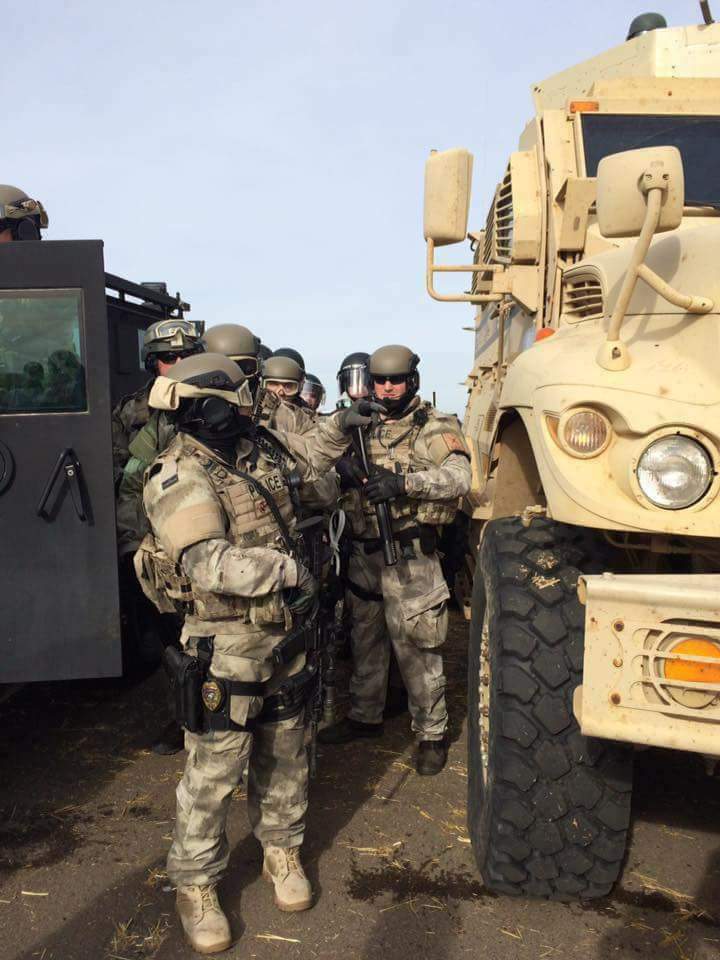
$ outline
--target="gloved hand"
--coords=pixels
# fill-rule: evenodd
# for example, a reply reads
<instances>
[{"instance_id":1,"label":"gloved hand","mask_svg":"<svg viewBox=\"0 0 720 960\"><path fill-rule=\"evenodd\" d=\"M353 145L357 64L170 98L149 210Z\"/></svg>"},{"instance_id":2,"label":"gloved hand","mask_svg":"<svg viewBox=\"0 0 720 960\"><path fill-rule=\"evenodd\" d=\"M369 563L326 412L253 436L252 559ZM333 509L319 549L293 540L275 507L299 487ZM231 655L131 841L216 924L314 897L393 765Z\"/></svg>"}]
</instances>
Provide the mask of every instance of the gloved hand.
<instances>
[{"instance_id":1,"label":"gloved hand","mask_svg":"<svg viewBox=\"0 0 720 960\"><path fill-rule=\"evenodd\" d=\"M378 403L367 399L354 400L351 406L339 412L336 417L337 426L345 433L349 433L353 428L365 426L371 422L373 413L386 413L387 411L385 407Z\"/></svg>"},{"instance_id":2,"label":"gloved hand","mask_svg":"<svg viewBox=\"0 0 720 960\"><path fill-rule=\"evenodd\" d=\"M351 457L345 456L336 464L335 468L340 479L340 487L343 491L354 488L361 488L364 484L366 477L365 472L359 460L355 457Z\"/></svg>"},{"instance_id":3,"label":"gloved hand","mask_svg":"<svg viewBox=\"0 0 720 960\"><path fill-rule=\"evenodd\" d=\"M368 480L364 487L364 492L369 502L373 504L394 499L405 494L405 476L401 473L396 473L386 468L379 466L374 466Z\"/></svg>"},{"instance_id":4,"label":"gloved hand","mask_svg":"<svg viewBox=\"0 0 720 960\"><path fill-rule=\"evenodd\" d=\"M307 568L298 561L297 566L297 585L283 591L287 606L294 615L304 616L312 614L318 603L319 584Z\"/></svg>"}]
</instances>

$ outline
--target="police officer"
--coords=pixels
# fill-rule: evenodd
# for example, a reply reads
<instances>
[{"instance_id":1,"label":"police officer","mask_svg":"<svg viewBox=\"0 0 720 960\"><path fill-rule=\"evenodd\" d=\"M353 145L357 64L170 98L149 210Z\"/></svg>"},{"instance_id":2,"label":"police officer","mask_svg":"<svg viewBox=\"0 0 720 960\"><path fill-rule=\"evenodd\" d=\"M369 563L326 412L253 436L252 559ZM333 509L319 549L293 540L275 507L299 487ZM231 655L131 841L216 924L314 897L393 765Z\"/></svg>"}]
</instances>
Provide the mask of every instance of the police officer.
<instances>
[{"instance_id":1,"label":"police officer","mask_svg":"<svg viewBox=\"0 0 720 960\"><path fill-rule=\"evenodd\" d=\"M343 359L337 374L337 381L340 398L347 397L351 401L369 396L370 392L370 384L367 366L370 355L365 352L358 351L350 354Z\"/></svg>"},{"instance_id":2,"label":"police officer","mask_svg":"<svg viewBox=\"0 0 720 960\"><path fill-rule=\"evenodd\" d=\"M324 403L326 395L325 389L320 379L315 374L306 373L305 378L300 391L300 398L304 403L307 410L313 415L318 413L319 409Z\"/></svg>"},{"instance_id":3,"label":"police officer","mask_svg":"<svg viewBox=\"0 0 720 960\"><path fill-rule=\"evenodd\" d=\"M136 567L147 594L160 604L173 596L183 599L187 612L181 638L186 654L204 666L202 729L186 733L188 761L178 789L175 833L167 864L168 875L177 888L177 909L189 944L200 953L226 950L232 942L229 924L214 889L227 867L229 853L225 827L230 798L245 764L249 762L248 802L251 825L264 850L263 877L274 886L275 904L284 912L309 909L313 894L299 857L307 802L307 767L302 706L279 695L294 677L294 689L305 668L303 653L282 668L274 667L272 652L294 617L305 617L316 602L317 584L302 562L290 555L295 522L287 472L291 466L309 480L327 471L345 449L352 424L369 422L366 408L351 409L320 423L310 445L300 437L292 438L294 460L289 463L268 454L267 444L258 446L252 420L252 396L240 368L226 357L208 353L182 360L157 379L150 395L150 406L171 412L178 434L149 469L144 492L145 507L152 529L136 556Z\"/></svg>"},{"instance_id":4,"label":"police officer","mask_svg":"<svg viewBox=\"0 0 720 960\"><path fill-rule=\"evenodd\" d=\"M23 191L16 187L9 185L0 185L0 243L32 240L36 241L41 239L41 230L46 228L49 222L47 214L40 201L29 198Z\"/></svg>"},{"instance_id":5,"label":"police officer","mask_svg":"<svg viewBox=\"0 0 720 960\"><path fill-rule=\"evenodd\" d=\"M227 323L212 326L207 329L203 339L207 352L222 354L236 362L244 374L253 395L257 392L259 381L261 340L246 327L238 324Z\"/></svg>"},{"instance_id":6,"label":"police officer","mask_svg":"<svg viewBox=\"0 0 720 960\"><path fill-rule=\"evenodd\" d=\"M289 433L305 434L313 428L314 421L309 411L299 404L300 392L305 376L304 370L295 359L276 353L262 364L261 385L264 392L262 422Z\"/></svg>"},{"instance_id":7,"label":"police officer","mask_svg":"<svg viewBox=\"0 0 720 960\"><path fill-rule=\"evenodd\" d=\"M148 421L150 417L148 398L155 376L165 375L172 365L181 359L203 351L200 325L192 321L168 318L154 322L146 330L143 339L142 357L145 368L152 376L141 389L121 399L112 414L113 461L116 482L119 478L130 456L129 446L136 435Z\"/></svg>"},{"instance_id":8,"label":"police officer","mask_svg":"<svg viewBox=\"0 0 720 960\"><path fill-rule=\"evenodd\" d=\"M356 478L364 522L360 532L354 524L354 542L349 568L353 661L349 716L320 733L323 743L342 743L364 737L380 737L387 684L389 656L388 633L408 692L412 726L418 741L416 771L423 775L437 774L447 759L445 685L441 649L446 637L448 592L437 553L437 538L443 526L452 522L461 498L470 488L471 475L468 451L456 417L438 412L419 398L418 356L405 346L392 345L375 350L368 363L373 398L386 408L378 423L366 431L366 446L372 472L366 482L358 468ZM378 502L389 502L398 563L386 567L374 508Z\"/></svg>"}]
</instances>

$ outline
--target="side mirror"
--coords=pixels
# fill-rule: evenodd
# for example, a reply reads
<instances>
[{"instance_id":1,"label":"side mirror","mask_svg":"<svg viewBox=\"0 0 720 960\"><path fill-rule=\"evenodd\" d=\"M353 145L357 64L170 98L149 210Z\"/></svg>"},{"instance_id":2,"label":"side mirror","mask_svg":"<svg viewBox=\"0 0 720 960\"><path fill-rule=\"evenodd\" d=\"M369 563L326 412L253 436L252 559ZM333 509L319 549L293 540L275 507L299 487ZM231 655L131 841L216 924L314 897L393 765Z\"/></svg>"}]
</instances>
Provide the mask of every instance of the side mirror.
<instances>
[{"instance_id":1,"label":"side mirror","mask_svg":"<svg viewBox=\"0 0 720 960\"><path fill-rule=\"evenodd\" d=\"M675 146L636 149L604 157L598 165L596 206L599 230L604 237L613 238L640 236L647 215L648 189L659 187L663 190L658 224L655 233L676 229L682 221L684 201L684 176L681 154Z\"/></svg>"},{"instance_id":2,"label":"side mirror","mask_svg":"<svg viewBox=\"0 0 720 960\"><path fill-rule=\"evenodd\" d=\"M433 152L425 164L424 217L424 239L433 241L436 247L460 242L466 239L471 188L473 156L470 152L461 147L441 152Z\"/></svg>"}]
</instances>

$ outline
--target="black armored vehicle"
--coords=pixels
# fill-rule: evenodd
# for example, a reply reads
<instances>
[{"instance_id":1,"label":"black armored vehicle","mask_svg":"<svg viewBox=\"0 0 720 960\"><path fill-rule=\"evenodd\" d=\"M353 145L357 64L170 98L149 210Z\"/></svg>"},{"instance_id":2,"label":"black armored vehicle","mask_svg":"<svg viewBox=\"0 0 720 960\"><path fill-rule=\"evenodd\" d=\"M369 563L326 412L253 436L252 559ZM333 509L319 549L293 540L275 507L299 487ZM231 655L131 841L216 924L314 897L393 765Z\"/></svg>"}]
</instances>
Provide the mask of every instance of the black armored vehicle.
<instances>
[{"instance_id":1,"label":"black armored vehicle","mask_svg":"<svg viewBox=\"0 0 720 960\"><path fill-rule=\"evenodd\" d=\"M105 272L102 241L47 241L0 244L0 609L0 683L116 676L122 672L122 633L119 602L111 423L112 406L123 396L141 387L148 378L140 356L144 328L160 318L181 317L190 306L167 294L164 284L136 284Z\"/></svg>"}]
</instances>

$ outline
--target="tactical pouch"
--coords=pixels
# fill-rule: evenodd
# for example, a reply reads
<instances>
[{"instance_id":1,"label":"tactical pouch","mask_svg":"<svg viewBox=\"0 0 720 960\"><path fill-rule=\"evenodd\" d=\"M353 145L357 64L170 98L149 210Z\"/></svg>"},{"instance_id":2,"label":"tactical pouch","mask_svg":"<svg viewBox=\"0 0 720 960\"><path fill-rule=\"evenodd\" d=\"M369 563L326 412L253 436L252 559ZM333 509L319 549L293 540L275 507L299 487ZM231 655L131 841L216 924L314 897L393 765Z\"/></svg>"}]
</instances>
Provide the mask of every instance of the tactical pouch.
<instances>
[{"instance_id":1,"label":"tactical pouch","mask_svg":"<svg viewBox=\"0 0 720 960\"><path fill-rule=\"evenodd\" d=\"M161 613L186 613L192 608L193 596L191 583L178 564L169 557L158 544L153 534L148 532L134 556L134 565L136 574L142 590L145 595Z\"/></svg>"},{"instance_id":2,"label":"tactical pouch","mask_svg":"<svg viewBox=\"0 0 720 960\"><path fill-rule=\"evenodd\" d=\"M311 624L307 622L292 631L274 646L272 653L273 662L279 666L284 666L290 663L300 654L306 652L309 648L309 642L311 638Z\"/></svg>"},{"instance_id":3,"label":"tactical pouch","mask_svg":"<svg viewBox=\"0 0 720 960\"><path fill-rule=\"evenodd\" d=\"M204 709L202 697L202 690L207 668L199 659L189 656L172 646L165 647L164 664L169 677L174 716L178 724L193 733L202 733L204 729Z\"/></svg>"}]
</instances>

